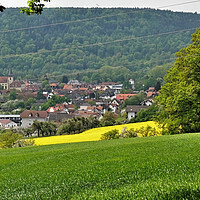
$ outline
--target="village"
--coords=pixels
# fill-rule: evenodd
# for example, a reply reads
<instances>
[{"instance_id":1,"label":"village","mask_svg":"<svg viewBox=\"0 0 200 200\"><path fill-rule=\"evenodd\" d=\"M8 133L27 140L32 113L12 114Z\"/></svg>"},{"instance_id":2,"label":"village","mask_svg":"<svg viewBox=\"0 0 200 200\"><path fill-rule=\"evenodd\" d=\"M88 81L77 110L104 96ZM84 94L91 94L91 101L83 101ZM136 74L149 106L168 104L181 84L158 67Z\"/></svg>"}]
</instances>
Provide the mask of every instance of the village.
<instances>
[{"instance_id":1,"label":"village","mask_svg":"<svg viewBox=\"0 0 200 200\"><path fill-rule=\"evenodd\" d=\"M134 91L134 80L130 79L128 81L131 86L131 90L128 90L129 93L121 93L124 84L118 84L113 82L91 83L80 82L77 80L70 80L65 84L54 81L47 80L42 82L40 81L36 82L25 80L23 81L15 80L11 70L9 70L9 75L6 77L0 77L0 84L1 88L0 93L1 112L0 117L0 126L2 129L15 128L27 128L31 126L35 120L42 122L46 121L60 123L64 120L71 119L74 117L83 117L87 118L92 116L100 120L106 112L110 111L113 112L116 117L121 114L127 113L127 121L135 118L140 110L148 108L148 106L152 105L154 98L158 93L155 89L155 87L151 87L146 91L142 91L145 94L145 99L138 105L131 105L123 106L126 100L140 93L140 91ZM44 108L44 104L48 102L53 96L61 97L65 100L61 103L56 103L55 105ZM17 104L16 105L13 110L9 107L4 105L17 101L22 102ZM24 99L31 102L28 104L23 104ZM49 89L44 90L44 82L46 83L45 87ZM19 100L18 97L24 97ZM11 97L6 99L5 97Z\"/></svg>"}]
</instances>

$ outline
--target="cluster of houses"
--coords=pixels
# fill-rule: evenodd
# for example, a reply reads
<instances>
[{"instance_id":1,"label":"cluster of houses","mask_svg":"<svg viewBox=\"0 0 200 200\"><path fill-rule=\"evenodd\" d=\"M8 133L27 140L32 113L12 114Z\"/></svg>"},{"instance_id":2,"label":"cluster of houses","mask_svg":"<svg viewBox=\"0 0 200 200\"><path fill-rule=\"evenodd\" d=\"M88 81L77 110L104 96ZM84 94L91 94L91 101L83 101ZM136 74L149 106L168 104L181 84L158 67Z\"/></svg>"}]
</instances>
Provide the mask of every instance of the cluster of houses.
<instances>
[{"instance_id":1,"label":"cluster of houses","mask_svg":"<svg viewBox=\"0 0 200 200\"><path fill-rule=\"evenodd\" d=\"M45 111L38 110L40 111L27 110L23 112L19 115L0 115L0 128L9 128L20 127L25 128L30 127L35 120L42 121L54 121L60 123L64 119L70 119L74 117L85 117L94 116L100 119L106 111L110 111L114 112L117 116L121 111L122 105L124 101L128 98L137 94L138 92L136 91L130 94L119 94L122 89L122 84L118 84L111 82L106 82L98 84L86 83L82 83L77 80L71 80L61 88L59 87L59 83L53 82L49 83L52 91L49 93L44 91L43 94L46 98L46 100L50 99L52 95L62 96L66 96L70 99L69 103L58 104L53 107L50 107ZM9 71L8 77L0 77L0 84L3 88L3 90L0 90L0 94L4 92L8 92L11 90L21 91L19 92L24 95L31 94L37 96L37 92L41 89L41 83L31 83L27 81L14 81L14 79L11 71ZM158 94L153 87L146 91L148 99L143 102L141 102L141 106L128 106L126 110L129 120L134 117L136 117L138 112L142 109L146 108L153 103L153 97ZM134 82L131 78L129 81L134 90Z\"/></svg>"}]
</instances>

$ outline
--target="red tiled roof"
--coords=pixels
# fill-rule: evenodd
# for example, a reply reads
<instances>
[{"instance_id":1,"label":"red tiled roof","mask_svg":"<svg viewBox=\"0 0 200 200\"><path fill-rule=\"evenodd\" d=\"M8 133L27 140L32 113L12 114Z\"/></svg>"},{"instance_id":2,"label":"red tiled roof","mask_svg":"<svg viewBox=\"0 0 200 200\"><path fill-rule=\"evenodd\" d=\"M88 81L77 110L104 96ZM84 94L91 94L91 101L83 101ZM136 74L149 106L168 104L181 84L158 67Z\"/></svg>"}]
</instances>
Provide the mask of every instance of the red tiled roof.
<instances>
[{"instance_id":1,"label":"red tiled roof","mask_svg":"<svg viewBox=\"0 0 200 200\"><path fill-rule=\"evenodd\" d=\"M49 85L51 86L58 86L54 83L53 83L51 84Z\"/></svg>"},{"instance_id":2,"label":"red tiled roof","mask_svg":"<svg viewBox=\"0 0 200 200\"><path fill-rule=\"evenodd\" d=\"M103 110L103 106L100 106L96 107L96 109L102 111Z\"/></svg>"},{"instance_id":3,"label":"red tiled roof","mask_svg":"<svg viewBox=\"0 0 200 200\"><path fill-rule=\"evenodd\" d=\"M47 112L45 111L39 111L25 110L27 111L23 111L20 116L22 118L46 118L47 116Z\"/></svg>"},{"instance_id":4,"label":"red tiled roof","mask_svg":"<svg viewBox=\"0 0 200 200\"><path fill-rule=\"evenodd\" d=\"M149 87L148 91L149 90L155 90L155 87Z\"/></svg>"},{"instance_id":5,"label":"red tiled roof","mask_svg":"<svg viewBox=\"0 0 200 200\"><path fill-rule=\"evenodd\" d=\"M7 83L8 81L8 77L0 77L0 83Z\"/></svg>"},{"instance_id":6,"label":"red tiled roof","mask_svg":"<svg viewBox=\"0 0 200 200\"><path fill-rule=\"evenodd\" d=\"M67 85L64 85L63 89L70 90L72 89L73 85L69 84L71 85L65 84Z\"/></svg>"},{"instance_id":7,"label":"red tiled roof","mask_svg":"<svg viewBox=\"0 0 200 200\"><path fill-rule=\"evenodd\" d=\"M27 86L23 89L26 91L28 90L29 91L33 91L31 90L37 91L35 90L39 91L39 86L37 85L25 85Z\"/></svg>"},{"instance_id":8,"label":"red tiled roof","mask_svg":"<svg viewBox=\"0 0 200 200\"><path fill-rule=\"evenodd\" d=\"M13 121L9 120L10 119L2 119L1 121L0 119L0 123L3 124L7 124Z\"/></svg>"},{"instance_id":9,"label":"red tiled roof","mask_svg":"<svg viewBox=\"0 0 200 200\"><path fill-rule=\"evenodd\" d=\"M84 91L88 90L88 88L79 88L79 90Z\"/></svg>"},{"instance_id":10,"label":"red tiled roof","mask_svg":"<svg viewBox=\"0 0 200 200\"><path fill-rule=\"evenodd\" d=\"M10 85L10 87L21 87L23 85L21 84L26 84L20 81L13 81Z\"/></svg>"},{"instance_id":11,"label":"red tiled roof","mask_svg":"<svg viewBox=\"0 0 200 200\"><path fill-rule=\"evenodd\" d=\"M93 106L89 106L88 105L87 110L94 110L96 108Z\"/></svg>"},{"instance_id":12,"label":"red tiled roof","mask_svg":"<svg viewBox=\"0 0 200 200\"><path fill-rule=\"evenodd\" d=\"M116 99L119 100L125 100L129 97L136 95L134 94L116 94Z\"/></svg>"}]
</instances>

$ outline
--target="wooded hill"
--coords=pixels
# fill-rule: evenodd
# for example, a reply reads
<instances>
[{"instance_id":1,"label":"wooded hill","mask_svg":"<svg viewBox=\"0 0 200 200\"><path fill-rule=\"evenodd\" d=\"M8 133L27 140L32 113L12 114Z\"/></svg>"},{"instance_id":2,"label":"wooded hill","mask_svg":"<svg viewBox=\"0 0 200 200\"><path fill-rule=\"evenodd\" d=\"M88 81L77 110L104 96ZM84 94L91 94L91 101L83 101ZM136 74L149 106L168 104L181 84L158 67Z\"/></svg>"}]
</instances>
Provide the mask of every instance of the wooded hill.
<instances>
[{"instance_id":1,"label":"wooded hill","mask_svg":"<svg viewBox=\"0 0 200 200\"><path fill-rule=\"evenodd\" d=\"M200 24L200 15L196 14L165 11L149 9L126 9L122 8L110 9L92 8L94 9L76 8L61 8L45 9L43 14L39 16L35 15L27 16L20 13L19 9L15 8L9 8L0 14L0 75L8 75L8 67L12 68L15 78L39 78L44 74L56 76L66 74L70 77L88 81L113 81L123 83L125 79L132 78L137 81L136 87L140 88L144 83L145 87L152 86L158 78L162 78L168 69L173 66L174 59L174 53L189 45L191 40L191 35Z\"/></svg>"}]
</instances>

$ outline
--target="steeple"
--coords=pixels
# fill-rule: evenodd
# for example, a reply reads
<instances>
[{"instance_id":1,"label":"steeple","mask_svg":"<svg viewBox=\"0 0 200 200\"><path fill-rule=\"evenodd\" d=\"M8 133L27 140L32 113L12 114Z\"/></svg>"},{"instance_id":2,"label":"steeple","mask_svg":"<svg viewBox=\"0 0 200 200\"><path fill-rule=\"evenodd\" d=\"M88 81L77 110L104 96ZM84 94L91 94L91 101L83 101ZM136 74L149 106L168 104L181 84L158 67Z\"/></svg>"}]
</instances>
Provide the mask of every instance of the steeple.
<instances>
[{"instance_id":1,"label":"steeple","mask_svg":"<svg viewBox=\"0 0 200 200\"><path fill-rule=\"evenodd\" d=\"M8 76L11 77L13 77L13 75L11 67L9 67L9 72Z\"/></svg>"}]
</instances>

